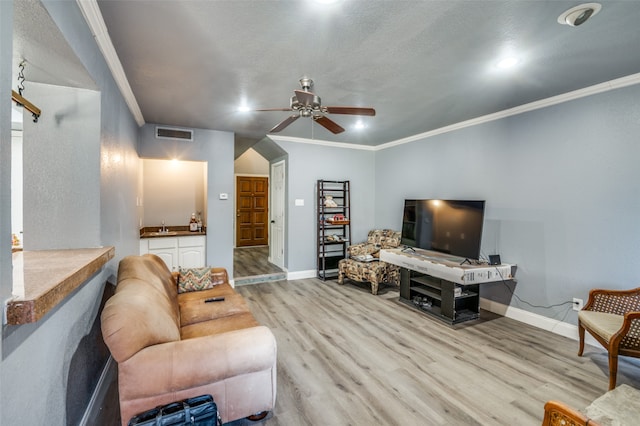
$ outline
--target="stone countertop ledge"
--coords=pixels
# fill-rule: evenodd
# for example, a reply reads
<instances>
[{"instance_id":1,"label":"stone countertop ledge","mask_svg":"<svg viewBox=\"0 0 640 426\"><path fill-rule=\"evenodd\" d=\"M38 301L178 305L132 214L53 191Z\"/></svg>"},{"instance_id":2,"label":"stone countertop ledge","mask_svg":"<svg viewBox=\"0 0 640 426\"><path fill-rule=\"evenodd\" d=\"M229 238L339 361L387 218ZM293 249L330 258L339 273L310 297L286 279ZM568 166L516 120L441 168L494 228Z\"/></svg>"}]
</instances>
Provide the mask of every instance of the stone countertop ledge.
<instances>
[{"instance_id":1,"label":"stone countertop ledge","mask_svg":"<svg viewBox=\"0 0 640 426\"><path fill-rule=\"evenodd\" d=\"M145 227L140 229L140 239L157 238L174 237L191 236L206 235L206 227L201 231L189 231L189 226L167 226L167 232L163 233L159 232L159 227Z\"/></svg>"},{"instance_id":2,"label":"stone countertop ledge","mask_svg":"<svg viewBox=\"0 0 640 426\"><path fill-rule=\"evenodd\" d=\"M7 302L6 311L8 325L15 325L31 323L39 320L51 310L66 299L73 291L79 287L104 266L115 254L115 248L111 246L105 247L79 249L26 251L13 253L13 299Z\"/></svg>"}]
</instances>

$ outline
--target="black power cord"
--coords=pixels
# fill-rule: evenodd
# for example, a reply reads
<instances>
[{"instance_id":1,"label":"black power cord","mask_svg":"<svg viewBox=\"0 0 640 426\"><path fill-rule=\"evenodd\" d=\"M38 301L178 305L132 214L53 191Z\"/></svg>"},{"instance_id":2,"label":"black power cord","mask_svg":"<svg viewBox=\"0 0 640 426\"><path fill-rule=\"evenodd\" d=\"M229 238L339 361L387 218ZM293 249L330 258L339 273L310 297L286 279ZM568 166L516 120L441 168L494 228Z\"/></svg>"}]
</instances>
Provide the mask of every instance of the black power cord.
<instances>
[{"instance_id":1,"label":"black power cord","mask_svg":"<svg viewBox=\"0 0 640 426\"><path fill-rule=\"evenodd\" d=\"M561 302L556 304L548 305L539 305L533 304L525 300L520 298L507 284L499 269L500 268L495 267L497 273L500 278L502 283L507 289L510 293L512 297L513 297L519 302L529 306L535 308L549 309L562 306L569 304L569 305L573 305L573 301L569 301ZM568 313L568 309L566 314L565 312L565 318Z\"/></svg>"}]
</instances>

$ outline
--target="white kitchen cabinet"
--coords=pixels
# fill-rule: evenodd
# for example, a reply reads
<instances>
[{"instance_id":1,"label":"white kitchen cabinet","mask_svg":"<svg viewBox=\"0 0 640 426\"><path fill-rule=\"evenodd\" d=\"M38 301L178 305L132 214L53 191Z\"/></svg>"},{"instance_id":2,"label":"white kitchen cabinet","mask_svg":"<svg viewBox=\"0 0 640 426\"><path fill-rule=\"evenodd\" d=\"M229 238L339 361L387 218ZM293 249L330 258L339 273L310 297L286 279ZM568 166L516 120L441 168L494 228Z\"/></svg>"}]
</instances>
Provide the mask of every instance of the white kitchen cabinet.
<instances>
[{"instance_id":1,"label":"white kitchen cabinet","mask_svg":"<svg viewBox=\"0 0 640 426\"><path fill-rule=\"evenodd\" d=\"M173 237L165 237L161 238L148 239L148 252L159 256L165 263L171 271L177 270L178 264L178 252L177 247L179 238Z\"/></svg>"},{"instance_id":2,"label":"white kitchen cabinet","mask_svg":"<svg viewBox=\"0 0 640 426\"><path fill-rule=\"evenodd\" d=\"M192 268L205 266L205 236L194 236L192 237L180 237L178 240L178 266L181 268Z\"/></svg>"},{"instance_id":3,"label":"white kitchen cabinet","mask_svg":"<svg viewBox=\"0 0 640 426\"><path fill-rule=\"evenodd\" d=\"M205 266L205 236L198 236L171 237L149 238L142 238L140 241L140 254L150 253L158 255L167 265L171 271L176 271L180 268L186 268L201 267Z\"/></svg>"}]
</instances>

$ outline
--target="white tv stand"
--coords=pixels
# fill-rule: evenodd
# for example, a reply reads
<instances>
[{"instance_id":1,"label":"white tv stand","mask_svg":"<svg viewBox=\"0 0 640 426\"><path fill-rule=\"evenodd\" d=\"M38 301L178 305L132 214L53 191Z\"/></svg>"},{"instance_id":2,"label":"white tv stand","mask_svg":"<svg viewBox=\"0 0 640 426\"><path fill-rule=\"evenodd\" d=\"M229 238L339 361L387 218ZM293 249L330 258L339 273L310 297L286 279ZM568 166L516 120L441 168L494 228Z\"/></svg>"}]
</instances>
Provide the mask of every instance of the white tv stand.
<instances>
[{"instance_id":1,"label":"white tv stand","mask_svg":"<svg viewBox=\"0 0 640 426\"><path fill-rule=\"evenodd\" d=\"M485 283L512 280L515 273L515 266L507 264L495 265L462 263L465 259L431 251L415 248L385 249L380 251L380 260L396 265L401 267L400 300L411 306L451 324L455 324L479 318L479 285Z\"/></svg>"}]
</instances>

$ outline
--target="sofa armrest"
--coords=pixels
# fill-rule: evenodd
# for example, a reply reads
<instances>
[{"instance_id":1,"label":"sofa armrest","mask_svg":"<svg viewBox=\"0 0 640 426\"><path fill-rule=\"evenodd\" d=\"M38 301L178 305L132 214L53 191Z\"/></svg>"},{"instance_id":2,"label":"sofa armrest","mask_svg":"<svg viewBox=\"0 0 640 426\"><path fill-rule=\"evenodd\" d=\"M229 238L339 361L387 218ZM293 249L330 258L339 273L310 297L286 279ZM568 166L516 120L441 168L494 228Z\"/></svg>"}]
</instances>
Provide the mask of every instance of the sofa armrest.
<instances>
[{"instance_id":1,"label":"sofa armrest","mask_svg":"<svg viewBox=\"0 0 640 426\"><path fill-rule=\"evenodd\" d=\"M372 255L380 251L380 246L372 243L358 243L360 244L355 244L348 247L347 251L349 256L353 256L368 255L366 254Z\"/></svg>"},{"instance_id":2,"label":"sofa armrest","mask_svg":"<svg viewBox=\"0 0 640 426\"><path fill-rule=\"evenodd\" d=\"M121 399L128 400L174 392L224 380L223 379L253 372L268 370L276 367L277 347L272 331L263 325L219 334L165 343L147 347L119 365L119 387Z\"/></svg>"}]
</instances>

